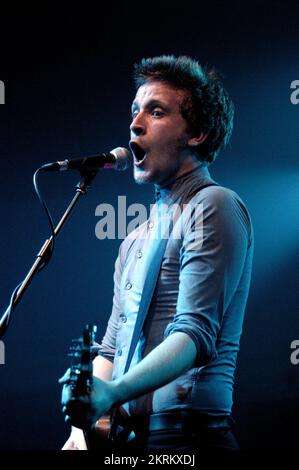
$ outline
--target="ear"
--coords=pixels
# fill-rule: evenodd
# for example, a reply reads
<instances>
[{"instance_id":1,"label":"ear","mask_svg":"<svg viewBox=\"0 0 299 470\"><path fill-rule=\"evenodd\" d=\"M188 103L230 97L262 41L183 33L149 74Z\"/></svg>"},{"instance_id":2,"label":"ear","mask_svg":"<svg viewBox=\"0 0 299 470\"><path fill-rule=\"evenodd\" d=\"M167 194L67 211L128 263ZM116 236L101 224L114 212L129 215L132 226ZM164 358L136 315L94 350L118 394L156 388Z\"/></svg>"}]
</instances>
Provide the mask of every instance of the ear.
<instances>
[{"instance_id":1,"label":"ear","mask_svg":"<svg viewBox=\"0 0 299 470\"><path fill-rule=\"evenodd\" d=\"M199 136L193 137L188 140L188 145L194 147L199 145L203 143L206 139L208 135L209 134L204 134L202 131Z\"/></svg>"}]
</instances>

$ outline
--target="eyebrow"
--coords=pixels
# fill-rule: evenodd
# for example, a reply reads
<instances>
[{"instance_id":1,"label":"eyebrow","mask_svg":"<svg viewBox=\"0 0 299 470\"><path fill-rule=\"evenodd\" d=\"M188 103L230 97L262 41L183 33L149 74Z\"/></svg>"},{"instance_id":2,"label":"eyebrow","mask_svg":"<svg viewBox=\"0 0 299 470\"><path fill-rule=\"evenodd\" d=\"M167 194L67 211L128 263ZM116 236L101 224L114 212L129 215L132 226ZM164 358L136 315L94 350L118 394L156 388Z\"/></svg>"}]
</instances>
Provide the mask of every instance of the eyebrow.
<instances>
[{"instance_id":1,"label":"eyebrow","mask_svg":"<svg viewBox=\"0 0 299 470\"><path fill-rule=\"evenodd\" d=\"M152 108L156 106L162 107L163 109L167 109L167 106L159 100L157 99L151 99L146 103L145 108L146 109ZM136 102L138 101L133 101L131 108L132 111L139 109L139 104Z\"/></svg>"}]
</instances>

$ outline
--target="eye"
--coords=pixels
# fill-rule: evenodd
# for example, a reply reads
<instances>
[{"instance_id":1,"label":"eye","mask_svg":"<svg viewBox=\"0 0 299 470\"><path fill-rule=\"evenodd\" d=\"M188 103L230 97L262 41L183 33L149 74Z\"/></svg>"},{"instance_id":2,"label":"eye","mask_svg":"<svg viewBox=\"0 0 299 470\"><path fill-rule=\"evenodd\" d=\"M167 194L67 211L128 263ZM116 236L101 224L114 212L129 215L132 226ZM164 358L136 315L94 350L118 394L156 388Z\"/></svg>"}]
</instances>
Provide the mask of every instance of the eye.
<instances>
[{"instance_id":1,"label":"eye","mask_svg":"<svg viewBox=\"0 0 299 470\"><path fill-rule=\"evenodd\" d=\"M154 117L158 118L163 116L164 114L164 113L160 108L156 108L152 110L151 115Z\"/></svg>"},{"instance_id":2,"label":"eye","mask_svg":"<svg viewBox=\"0 0 299 470\"><path fill-rule=\"evenodd\" d=\"M138 110L136 110L132 112L131 116L132 120L134 120L138 113Z\"/></svg>"}]
</instances>

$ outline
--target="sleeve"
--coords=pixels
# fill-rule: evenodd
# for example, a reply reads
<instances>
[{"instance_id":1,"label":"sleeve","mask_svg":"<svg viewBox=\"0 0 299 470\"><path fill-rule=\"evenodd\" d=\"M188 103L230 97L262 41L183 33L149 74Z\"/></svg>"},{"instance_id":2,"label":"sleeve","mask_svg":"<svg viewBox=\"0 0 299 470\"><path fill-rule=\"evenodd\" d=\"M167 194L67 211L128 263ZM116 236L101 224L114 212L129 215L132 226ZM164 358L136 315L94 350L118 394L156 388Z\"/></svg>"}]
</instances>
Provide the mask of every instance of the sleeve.
<instances>
[{"instance_id":1,"label":"sleeve","mask_svg":"<svg viewBox=\"0 0 299 470\"><path fill-rule=\"evenodd\" d=\"M120 247L118 256L115 263L114 278L114 292L113 299L112 312L108 322L107 328L101 343L98 348L98 355L101 355L112 362L114 361L116 338L118 328L119 316L121 312L120 290L120 286L122 271L122 244Z\"/></svg>"},{"instance_id":2,"label":"sleeve","mask_svg":"<svg viewBox=\"0 0 299 470\"><path fill-rule=\"evenodd\" d=\"M197 361L196 366L201 367L217 356L216 345L217 336L220 329L224 313L229 305L240 281L250 241L251 226L249 216L242 202L235 193L224 188L218 187L206 190L204 199L201 195L201 210L192 211L191 221L184 233L180 255L180 266L179 289L176 313L172 321L165 330L165 337L175 332L180 331L189 335L196 345L197 353ZM193 243L195 233L200 234L197 243Z\"/></svg>"}]
</instances>

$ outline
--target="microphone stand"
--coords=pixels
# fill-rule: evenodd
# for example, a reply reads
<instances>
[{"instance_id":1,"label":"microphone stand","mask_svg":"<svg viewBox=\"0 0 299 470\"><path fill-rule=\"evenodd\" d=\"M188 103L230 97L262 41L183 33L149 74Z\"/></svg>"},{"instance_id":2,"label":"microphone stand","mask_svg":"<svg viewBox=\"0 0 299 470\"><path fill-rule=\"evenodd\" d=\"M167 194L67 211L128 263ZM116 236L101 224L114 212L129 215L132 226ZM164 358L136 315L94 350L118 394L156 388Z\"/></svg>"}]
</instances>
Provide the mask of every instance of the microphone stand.
<instances>
[{"instance_id":1,"label":"microphone stand","mask_svg":"<svg viewBox=\"0 0 299 470\"><path fill-rule=\"evenodd\" d=\"M12 304L8 307L0 320L0 338L3 337L8 327L10 312L14 310L35 275L38 271L42 263L47 260L50 254L50 249L52 241L52 236L45 241L37 256L35 261L15 294ZM55 238L62 228L70 214L79 200L80 196L85 195L87 191L87 188L98 172L98 169L94 170L89 170L81 171L81 179L76 186L76 193L54 230Z\"/></svg>"}]
</instances>

